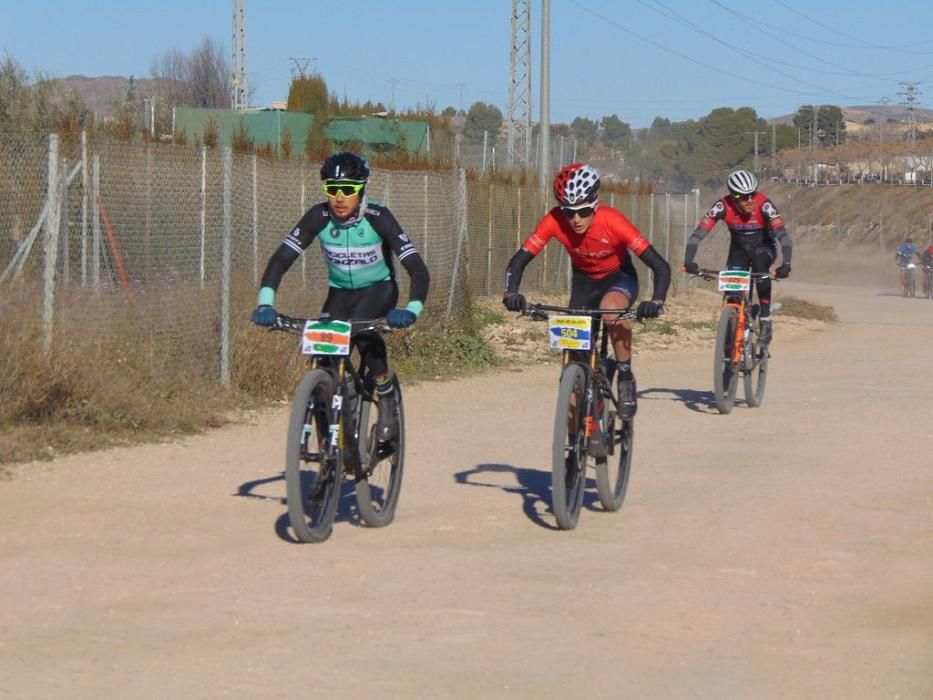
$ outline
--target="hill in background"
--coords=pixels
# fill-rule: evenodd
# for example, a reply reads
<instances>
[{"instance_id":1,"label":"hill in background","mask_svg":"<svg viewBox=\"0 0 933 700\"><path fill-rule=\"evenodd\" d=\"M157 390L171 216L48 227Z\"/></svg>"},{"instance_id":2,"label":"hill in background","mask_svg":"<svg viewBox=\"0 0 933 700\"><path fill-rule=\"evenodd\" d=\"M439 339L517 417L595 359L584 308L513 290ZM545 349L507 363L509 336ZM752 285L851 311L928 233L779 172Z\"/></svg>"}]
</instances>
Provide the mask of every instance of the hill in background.
<instances>
[{"instance_id":1,"label":"hill in background","mask_svg":"<svg viewBox=\"0 0 933 700\"><path fill-rule=\"evenodd\" d=\"M130 78L117 76L88 77L80 75L73 75L63 78L56 79L56 81L78 92L97 119L103 119L110 116L115 112L116 106L124 101L130 88ZM154 79L134 77L133 81L136 94L139 98L147 97L154 91L150 88L155 83Z\"/></svg>"}]
</instances>

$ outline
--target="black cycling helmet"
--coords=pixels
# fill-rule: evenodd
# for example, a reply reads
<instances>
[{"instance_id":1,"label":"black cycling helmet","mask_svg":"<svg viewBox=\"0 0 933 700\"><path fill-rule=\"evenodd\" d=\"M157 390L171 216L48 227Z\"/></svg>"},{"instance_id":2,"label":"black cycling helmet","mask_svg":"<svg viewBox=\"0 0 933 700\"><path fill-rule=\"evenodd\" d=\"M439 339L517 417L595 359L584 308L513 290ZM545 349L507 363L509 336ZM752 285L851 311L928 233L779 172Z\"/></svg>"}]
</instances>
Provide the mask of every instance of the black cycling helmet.
<instances>
[{"instance_id":1,"label":"black cycling helmet","mask_svg":"<svg viewBox=\"0 0 933 700\"><path fill-rule=\"evenodd\" d=\"M321 179L325 181L346 181L364 183L368 180L370 173L367 161L354 153L347 151L331 154L324 162L320 171Z\"/></svg>"}]
</instances>

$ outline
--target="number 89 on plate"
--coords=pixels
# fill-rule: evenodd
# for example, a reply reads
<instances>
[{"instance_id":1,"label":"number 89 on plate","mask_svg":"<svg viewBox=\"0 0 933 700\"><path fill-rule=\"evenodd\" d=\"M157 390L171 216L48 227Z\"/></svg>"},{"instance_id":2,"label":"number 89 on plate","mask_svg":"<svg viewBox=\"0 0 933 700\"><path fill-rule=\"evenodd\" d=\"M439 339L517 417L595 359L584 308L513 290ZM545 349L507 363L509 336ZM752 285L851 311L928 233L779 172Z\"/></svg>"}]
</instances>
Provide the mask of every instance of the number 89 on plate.
<instances>
[{"instance_id":1,"label":"number 89 on plate","mask_svg":"<svg viewBox=\"0 0 933 700\"><path fill-rule=\"evenodd\" d=\"M562 350L589 350L591 343L591 319L587 316L548 316L548 334L550 348Z\"/></svg>"}]
</instances>

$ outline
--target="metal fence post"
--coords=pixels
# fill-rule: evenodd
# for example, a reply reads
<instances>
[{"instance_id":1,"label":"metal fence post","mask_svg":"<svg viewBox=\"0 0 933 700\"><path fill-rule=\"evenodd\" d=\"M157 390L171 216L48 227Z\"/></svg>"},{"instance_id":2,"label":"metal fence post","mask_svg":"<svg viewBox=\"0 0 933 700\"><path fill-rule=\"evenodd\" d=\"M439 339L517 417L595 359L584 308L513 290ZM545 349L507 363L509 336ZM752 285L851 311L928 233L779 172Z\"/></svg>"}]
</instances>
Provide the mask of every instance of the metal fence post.
<instances>
[{"instance_id":1,"label":"metal fence post","mask_svg":"<svg viewBox=\"0 0 933 700\"><path fill-rule=\"evenodd\" d=\"M486 295L492 294L491 288L492 246L493 224L493 183L491 178L488 184L488 210L487 255L486 288Z\"/></svg>"},{"instance_id":2,"label":"metal fence post","mask_svg":"<svg viewBox=\"0 0 933 700\"><path fill-rule=\"evenodd\" d=\"M54 286L57 263L61 215L59 157L59 136L52 133L49 137L47 196L50 204L45 222L46 229L44 279L43 332L43 349L46 356L51 352L54 321Z\"/></svg>"},{"instance_id":3,"label":"metal fence post","mask_svg":"<svg viewBox=\"0 0 933 700\"><path fill-rule=\"evenodd\" d=\"M655 196L653 192L649 196L649 234L648 241L653 246L654 223L655 215L655 201L654 203ZM652 286L654 281L654 274L652 269L650 275Z\"/></svg>"},{"instance_id":4,"label":"metal fence post","mask_svg":"<svg viewBox=\"0 0 933 700\"><path fill-rule=\"evenodd\" d=\"M422 252L424 261L427 266L428 263L428 238L429 216L429 179L427 173L423 177L423 247Z\"/></svg>"},{"instance_id":5,"label":"metal fence post","mask_svg":"<svg viewBox=\"0 0 933 700\"><path fill-rule=\"evenodd\" d=\"M82 182L81 223L81 287L87 286L87 256L88 234L89 180L89 175L87 151L87 135L86 131L82 130L81 135L81 160Z\"/></svg>"},{"instance_id":6,"label":"metal fence post","mask_svg":"<svg viewBox=\"0 0 933 700\"><path fill-rule=\"evenodd\" d=\"M304 164L301 167L300 202L298 218L303 217L306 210L306 192L305 171ZM306 285L306 255L300 255L301 267L301 288L304 289Z\"/></svg>"},{"instance_id":7,"label":"metal fence post","mask_svg":"<svg viewBox=\"0 0 933 700\"><path fill-rule=\"evenodd\" d=\"M258 158L256 154L252 154L252 258L253 280L254 287L258 285L258 205L257 182L258 184L257 162Z\"/></svg>"},{"instance_id":8,"label":"metal fence post","mask_svg":"<svg viewBox=\"0 0 933 700\"><path fill-rule=\"evenodd\" d=\"M458 174L459 185L458 188L458 203L459 223L458 238L451 281L448 298L447 311L448 316L452 313L455 291L459 274L462 252L467 240L468 222L466 179L466 173L464 169L459 169Z\"/></svg>"},{"instance_id":9,"label":"metal fence post","mask_svg":"<svg viewBox=\"0 0 933 700\"><path fill-rule=\"evenodd\" d=\"M687 238L688 236L688 220L687 216L688 208L688 200L689 196L686 192L684 196L683 223L683 238L681 255L682 259L685 255ZM682 270L682 289L686 290L688 281L686 272Z\"/></svg>"},{"instance_id":10,"label":"metal fence post","mask_svg":"<svg viewBox=\"0 0 933 700\"><path fill-rule=\"evenodd\" d=\"M94 289L99 289L100 285L101 234L99 201L101 197L101 167L99 154L95 154L92 158L92 233L91 256L91 284Z\"/></svg>"},{"instance_id":11,"label":"metal fence post","mask_svg":"<svg viewBox=\"0 0 933 700\"><path fill-rule=\"evenodd\" d=\"M229 386L231 382L229 356L230 321L230 272L232 229L232 150L229 146L223 149L223 230L221 244L221 311L220 366L221 383L225 386Z\"/></svg>"}]
</instances>

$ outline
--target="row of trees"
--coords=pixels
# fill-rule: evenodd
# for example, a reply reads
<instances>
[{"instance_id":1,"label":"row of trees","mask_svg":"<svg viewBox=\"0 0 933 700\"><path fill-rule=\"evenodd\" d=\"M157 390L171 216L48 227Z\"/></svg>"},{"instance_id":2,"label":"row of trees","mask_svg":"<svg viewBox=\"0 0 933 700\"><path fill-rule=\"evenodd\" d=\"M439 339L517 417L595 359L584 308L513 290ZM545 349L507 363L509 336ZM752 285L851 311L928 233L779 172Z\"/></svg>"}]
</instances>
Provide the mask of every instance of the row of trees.
<instances>
[{"instance_id":1,"label":"row of trees","mask_svg":"<svg viewBox=\"0 0 933 700\"><path fill-rule=\"evenodd\" d=\"M552 125L552 138L571 139L576 157L596 162L607 174L622 179L658 182L666 189L683 191L701 185L716 186L730 169L769 163L773 154L794 154L779 160L802 162L801 151L832 148L840 157L848 140L842 109L834 105L804 105L793 115L791 123L770 125L750 108L720 108L699 119L676 122L658 116L648 129L634 129L614 113L597 120L578 116L569 123ZM170 133L172 106L220 108L229 106L229 65L221 46L206 37L191 52L167 51L153 61L144 92L131 77L125 91L112 97L112 118L95 125L91 111L77 92L43 73L30 76L8 55L0 65L0 132L43 134L55 130L67 137L85 128L105 130L124 140L139 138L146 114L156 118L143 135ZM323 76L315 74L297 76L290 85L287 109L317 115L306 154L316 158L329 148L323 129L331 116L382 114L395 117L423 119L432 123L432 147L435 152L449 154L458 133L466 141L497 145L503 130L504 113L495 105L477 101L466 112L449 106L439 112L434 104L419 105L402 113L391 113L379 102L352 103L329 92Z\"/></svg>"}]
</instances>

